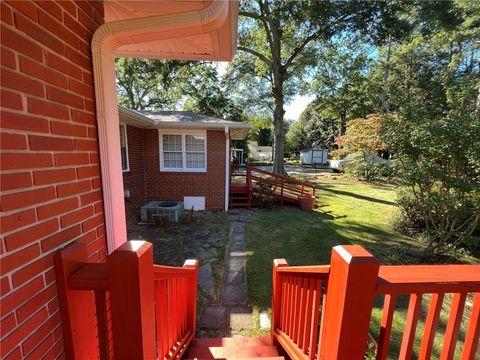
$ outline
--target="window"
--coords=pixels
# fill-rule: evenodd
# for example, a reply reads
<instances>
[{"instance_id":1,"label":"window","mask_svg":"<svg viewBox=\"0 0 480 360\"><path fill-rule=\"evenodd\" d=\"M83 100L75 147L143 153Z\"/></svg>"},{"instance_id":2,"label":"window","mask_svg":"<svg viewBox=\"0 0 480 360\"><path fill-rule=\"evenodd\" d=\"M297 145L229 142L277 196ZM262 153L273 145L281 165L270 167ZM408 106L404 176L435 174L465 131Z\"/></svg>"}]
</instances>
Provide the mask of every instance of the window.
<instances>
[{"instance_id":1,"label":"window","mask_svg":"<svg viewBox=\"0 0 480 360\"><path fill-rule=\"evenodd\" d=\"M160 167L161 171L203 172L206 171L206 132L184 133L164 133L160 133Z\"/></svg>"},{"instance_id":2,"label":"window","mask_svg":"<svg viewBox=\"0 0 480 360\"><path fill-rule=\"evenodd\" d=\"M125 171L129 171L128 147L127 134L127 128L125 124L119 124L120 136L121 158L122 167L122 171L127 172Z\"/></svg>"}]
</instances>

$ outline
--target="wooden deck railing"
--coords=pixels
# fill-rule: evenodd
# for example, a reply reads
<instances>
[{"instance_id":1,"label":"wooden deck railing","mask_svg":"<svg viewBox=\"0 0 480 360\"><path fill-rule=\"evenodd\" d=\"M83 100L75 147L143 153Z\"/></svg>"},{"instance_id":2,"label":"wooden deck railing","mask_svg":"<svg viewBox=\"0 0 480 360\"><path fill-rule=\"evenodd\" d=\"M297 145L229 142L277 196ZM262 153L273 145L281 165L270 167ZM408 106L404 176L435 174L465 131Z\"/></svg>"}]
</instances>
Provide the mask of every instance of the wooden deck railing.
<instances>
[{"instance_id":1,"label":"wooden deck railing","mask_svg":"<svg viewBox=\"0 0 480 360\"><path fill-rule=\"evenodd\" d=\"M331 266L289 267L284 259L275 259L273 268L272 315L272 337L288 354L292 359L346 359L350 360L363 359L370 330L371 317L375 296L385 296L376 359L387 360L397 297L404 294L410 297L400 349L399 360L411 359L424 294L431 294L424 329L421 340L418 359L425 360L431 358L434 338L437 331L443 299L448 297L451 303L440 356L441 360L453 359L467 296L471 297L472 304L467 327L461 352L461 360L475 360L480 334L480 265L380 266L373 256L359 246L336 246L332 252Z\"/></svg>"},{"instance_id":2,"label":"wooden deck railing","mask_svg":"<svg viewBox=\"0 0 480 360\"><path fill-rule=\"evenodd\" d=\"M282 259L274 262L273 275L272 330L275 339L287 352L292 358L303 359L315 359L317 352L318 336L322 315L320 311L323 304L322 296L325 292L330 266L310 266L288 267L287 262Z\"/></svg>"},{"instance_id":3,"label":"wooden deck railing","mask_svg":"<svg viewBox=\"0 0 480 360\"><path fill-rule=\"evenodd\" d=\"M128 241L106 258L106 263L97 264L89 263L85 246L75 243L57 253L55 257L55 264L65 346L66 359L169 359L180 358L195 336L196 298L198 262L194 260L187 260L184 266L180 268L153 265L153 252L151 244L143 241Z\"/></svg>"},{"instance_id":4,"label":"wooden deck railing","mask_svg":"<svg viewBox=\"0 0 480 360\"><path fill-rule=\"evenodd\" d=\"M252 192L259 191L258 184L264 184L270 186L274 196L278 197L281 203L291 200L301 196L315 196L316 192L316 188L314 184L290 177L277 174L273 172L249 166L232 165L231 170L231 177L230 181L232 185L235 178L244 178L244 182L248 189L250 195ZM251 201L251 196L249 196L249 205Z\"/></svg>"},{"instance_id":5,"label":"wooden deck railing","mask_svg":"<svg viewBox=\"0 0 480 360\"><path fill-rule=\"evenodd\" d=\"M468 294L472 294L473 304L462 353L461 359L474 359L476 350L475 341L478 345L480 330L479 316L480 312L480 265L420 265L418 266L380 266L377 287L377 294L385 295L382 317L380 335L378 341L377 359L387 359L388 352L396 303L399 295L409 295L409 301L406 322L400 349L400 359L408 359L412 357L414 343L416 336L416 330L422 306L424 294L430 295L425 323L425 329L421 337L421 344L418 359L430 359L432 355L433 344L437 331L442 305L447 295L451 302L440 359L453 359L457 342L465 304Z\"/></svg>"},{"instance_id":6,"label":"wooden deck railing","mask_svg":"<svg viewBox=\"0 0 480 360\"><path fill-rule=\"evenodd\" d=\"M157 348L158 359L171 359L180 358L185 351L186 347L191 343L194 337L196 326L196 322L195 315L196 311L197 279L198 261L194 260L188 260L182 268L162 266L154 266L154 277L156 320Z\"/></svg>"}]
</instances>

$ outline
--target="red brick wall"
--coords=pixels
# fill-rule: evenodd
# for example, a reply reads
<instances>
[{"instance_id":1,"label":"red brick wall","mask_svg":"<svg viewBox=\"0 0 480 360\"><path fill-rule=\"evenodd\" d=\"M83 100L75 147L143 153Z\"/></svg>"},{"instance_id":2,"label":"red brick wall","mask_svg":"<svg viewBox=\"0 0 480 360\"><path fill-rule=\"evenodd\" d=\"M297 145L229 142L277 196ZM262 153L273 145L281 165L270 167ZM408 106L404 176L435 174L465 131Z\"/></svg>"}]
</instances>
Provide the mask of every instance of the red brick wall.
<instances>
[{"instance_id":1,"label":"red brick wall","mask_svg":"<svg viewBox=\"0 0 480 360\"><path fill-rule=\"evenodd\" d=\"M100 261L105 257L104 223L90 48L90 42L93 32L103 22L103 6L101 2L79 1L1 1L1 182L1 232L0 251L2 255L1 268L1 358L56 358L63 350L62 331L53 265L53 256L56 250L75 240L85 243L93 260Z\"/></svg>"},{"instance_id":2,"label":"red brick wall","mask_svg":"<svg viewBox=\"0 0 480 360\"><path fill-rule=\"evenodd\" d=\"M144 130L133 126L127 125L128 156L129 158L129 171L123 173L124 189L128 189L130 192L130 197L126 200L125 204L127 219L130 220L136 220L136 210L144 205L146 201L145 186L144 138Z\"/></svg>"},{"instance_id":3,"label":"red brick wall","mask_svg":"<svg viewBox=\"0 0 480 360\"><path fill-rule=\"evenodd\" d=\"M183 196L205 196L206 206L207 209L224 209L225 203L225 135L224 131L212 130L207 131L207 173L184 173L160 172L159 153L159 135L157 130L145 130L145 150L145 167L146 195L147 201L156 200L168 200L183 201Z\"/></svg>"}]
</instances>

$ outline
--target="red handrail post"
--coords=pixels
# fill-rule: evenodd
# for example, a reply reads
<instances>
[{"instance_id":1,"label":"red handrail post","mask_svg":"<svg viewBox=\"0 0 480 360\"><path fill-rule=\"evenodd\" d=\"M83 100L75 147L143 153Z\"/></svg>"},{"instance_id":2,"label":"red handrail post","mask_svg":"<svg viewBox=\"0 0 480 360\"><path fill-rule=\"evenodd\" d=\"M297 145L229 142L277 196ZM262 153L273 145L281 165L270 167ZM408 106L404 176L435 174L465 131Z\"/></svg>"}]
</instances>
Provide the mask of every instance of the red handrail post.
<instances>
[{"instance_id":1,"label":"red handrail post","mask_svg":"<svg viewBox=\"0 0 480 360\"><path fill-rule=\"evenodd\" d=\"M108 273L109 280L114 354L116 359L156 359L155 338L154 282L153 277L153 245L144 241L127 241L110 255L107 259Z\"/></svg>"},{"instance_id":2,"label":"red handrail post","mask_svg":"<svg viewBox=\"0 0 480 360\"><path fill-rule=\"evenodd\" d=\"M187 316L188 326L192 329L193 339L195 339L196 329L196 313L197 295L198 273L199 264L198 260L194 260L188 259L190 260L186 260L183 266L184 268L193 269L194 273L190 283L190 287L187 294L188 294L188 314Z\"/></svg>"},{"instance_id":3,"label":"red handrail post","mask_svg":"<svg viewBox=\"0 0 480 360\"><path fill-rule=\"evenodd\" d=\"M323 325L318 359L326 360L330 359L345 360L362 360L364 356L367 341L372 309L376 292L376 287L378 276L379 264L373 256L359 245L341 245L333 248L332 252L330 273L328 282Z\"/></svg>"},{"instance_id":4,"label":"red handrail post","mask_svg":"<svg viewBox=\"0 0 480 360\"><path fill-rule=\"evenodd\" d=\"M271 331L271 337L273 342L277 341L276 340L274 334L276 329L279 327L280 323L281 310L282 298L282 290L280 276L279 272L276 270L280 267L285 267L289 265L285 259L273 259L272 280L272 308Z\"/></svg>"}]
</instances>

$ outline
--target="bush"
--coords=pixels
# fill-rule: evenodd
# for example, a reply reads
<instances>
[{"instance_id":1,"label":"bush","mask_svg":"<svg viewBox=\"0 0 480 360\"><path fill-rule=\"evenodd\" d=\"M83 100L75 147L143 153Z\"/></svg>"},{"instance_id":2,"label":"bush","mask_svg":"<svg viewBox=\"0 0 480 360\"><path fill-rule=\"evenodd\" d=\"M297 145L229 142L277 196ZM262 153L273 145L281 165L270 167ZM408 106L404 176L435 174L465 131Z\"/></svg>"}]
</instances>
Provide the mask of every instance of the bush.
<instances>
[{"instance_id":1,"label":"bush","mask_svg":"<svg viewBox=\"0 0 480 360\"><path fill-rule=\"evenodd\" d=\"M399 225L416 232L420 231L427 244L426 254L433 257L450 253L458 253L458 249L467 246L472 236L479 232L480 218L480 123L479 118L463 99L460 103L452 103L452 109L441 117L432 117L422 114L421 104L398 116L388 116L388 121L384 122L384 137L390 148L396 155L399 167L398 176L407 194L400 195L399 202L402 209L402 219ZM470 244L471 249L476 247Z\"/></svg>"},{"instance_id":2,"label":"bush","mask_svg":"<svg viewBox=\"0 0 480 360\"><path fill-rule=\"evenodd\" d=\"M404 191L400 193L397 202L400 208L400 215L394 224L396 230L407 235L420 237L427 245L426 258L438 259L447 255L455 257L463 256L466 250L472 253L478 253L480 249L480 240L475 234L479 232L478 225L472 216L476 211L476 199L452 193L442 193L438 188L420 198L415 196L410 191Z\"/></svg>"},{"instance_id":3,"label":"bush","mask_svg":"<svg viewBox=\"0 0 480 360\"><path fill-rule=\"evenodd\" d=\"M254 202L255 207L262 208L270 208L274 206L275 200L273 192L272 186L268 184L260 183L259 185L258 192L254 194L253 202Z\"/></svg>"},{"instance_id":4,"label":"bush","mask_svg":"<svg viewBox=\"0 0 480 360\"><path fill-rule=\"evenodd\" d=\"M374 157L370 157L366 159L362 156L354 156L349 158L347 157L343 166L346 175L356 178L363 178L367 181L372 181L378 178L383 177L390 177L394 176L396 172L395 167L391 163L387 162L374 162L378 160Z\"/></svg>"}]
</instances>

